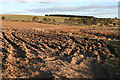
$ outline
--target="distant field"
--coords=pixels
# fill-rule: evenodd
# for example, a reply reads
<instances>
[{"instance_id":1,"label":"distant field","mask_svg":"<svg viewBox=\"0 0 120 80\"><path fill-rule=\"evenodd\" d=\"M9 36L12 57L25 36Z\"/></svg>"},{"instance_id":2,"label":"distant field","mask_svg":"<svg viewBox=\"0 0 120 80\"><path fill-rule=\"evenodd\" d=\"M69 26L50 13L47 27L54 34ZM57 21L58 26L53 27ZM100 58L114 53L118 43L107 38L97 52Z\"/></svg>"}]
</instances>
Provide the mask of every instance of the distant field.
<instances>
[{"instance_id":1,"label":"distant field","mask_svg":"<svg viewBox=\"0 0 120 80\"><path fill-rule=\"evenodd\" d=\"M32 21L32 18L35 16L31 15L0 15L0 16L4 16L6 19L7 20L22 20L29 21L27 20ZM66 18L68 19L69 17L60 17L46 16L37 16L39 20L41 20L46 17L47 18L54 19L60 22L61 22Z\"/></svg>"},{"instance_id":2,"label":"distant field","mask_svg":"<svg viewBox=\"0 0 120 80\"><path fill-rule=\"evenodd\" d=\"M37 16L33 15L35 16L31 15L16 15L5 14L1 15L3 20L15 21L30 22L36 22L40 23L38 22L42 23L47 24L64 25L75 26L91 27L95 28L102 27L119 27L118 20L119 19L105 18L89 18L81 17L83 18L71 17L63 17L49 16ZM38 18L35 20L33 20L34 17Z\"/></svg>"}]
</instances>

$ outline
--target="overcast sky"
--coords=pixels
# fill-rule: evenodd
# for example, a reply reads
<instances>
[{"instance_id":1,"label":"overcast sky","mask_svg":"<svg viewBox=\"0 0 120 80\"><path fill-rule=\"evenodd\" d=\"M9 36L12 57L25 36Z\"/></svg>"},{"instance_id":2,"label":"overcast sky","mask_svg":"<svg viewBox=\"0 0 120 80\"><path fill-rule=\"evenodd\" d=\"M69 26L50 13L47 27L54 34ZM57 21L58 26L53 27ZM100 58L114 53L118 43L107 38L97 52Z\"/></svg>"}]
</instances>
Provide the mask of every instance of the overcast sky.
<instances>
[{"instance_id":1,"label":"overcast sky","mask_svg":"<svg viewBox=\"0 0 120 80\"><path fill-rule=\"evenodd\" d=\"M44 16L46 14L63 14L80 15L88 16L103 17L107 18L109 17L111 18L118 17L118 4L119 0L2 0L1 3L2 7L2 11L0 11L1 12L0 14L11 14L28 15L35 15Z\"/></svg>"}]
</instances>

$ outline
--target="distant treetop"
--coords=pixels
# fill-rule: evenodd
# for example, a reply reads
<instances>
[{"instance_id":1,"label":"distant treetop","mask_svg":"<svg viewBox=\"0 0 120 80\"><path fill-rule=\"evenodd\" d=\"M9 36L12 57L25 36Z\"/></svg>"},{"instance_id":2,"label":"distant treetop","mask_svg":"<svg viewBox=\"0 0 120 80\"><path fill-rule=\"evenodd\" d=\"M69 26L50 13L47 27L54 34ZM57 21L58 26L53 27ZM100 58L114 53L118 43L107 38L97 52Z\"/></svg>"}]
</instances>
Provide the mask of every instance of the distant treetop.
<instances>
[{"instance_id":1,"label":"distant treetop","mask_svg":"<svg viewBox=\"0 0 120 80\"><path fill-rule=\"evenodd\" d=\"M32 18L32 21L37 21L38 19L38 17L36 16Z\"/></svg>"},{"instance_id":2,"label":"distant treetop","mask_svg":"<svg viewBox=\"0 0 120 80\"><path fill-rule=\"evenodd\" d=\"M5 20L5 18L6 17L2 16L2 20Z\"/></svg>"}]
</instances>

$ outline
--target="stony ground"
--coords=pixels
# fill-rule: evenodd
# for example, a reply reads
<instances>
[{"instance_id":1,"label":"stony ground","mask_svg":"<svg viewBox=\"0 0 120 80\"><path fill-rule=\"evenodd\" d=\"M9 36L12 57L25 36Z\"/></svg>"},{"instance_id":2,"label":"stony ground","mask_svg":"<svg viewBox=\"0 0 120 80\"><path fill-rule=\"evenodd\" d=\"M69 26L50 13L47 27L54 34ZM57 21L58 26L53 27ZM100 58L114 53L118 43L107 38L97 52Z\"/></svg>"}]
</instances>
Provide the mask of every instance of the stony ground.
<instances>
[{"instance_id":1,"label":"stony ground","mask_svg":"<svg viewBox=\"0 0 120 80\"><path fill-rule=\"evenodd\" d=\"M112 77L112 73L107 69L107 61L112 57L116 57L115 53L112 53L107 45L105 40L100 40L94 39L88 38L90 37L85 38L81 36L73 36L66 34L59 34L61 33L55 30L49 30L51 29L44 31L45 30L40 31L39 29L27 28L23 27L17 28L3 25L2 32L2 67L3 75L2 73L3 78L30 78L28 77L37 78L107 78Z\"/></svg>"}]
</instances>

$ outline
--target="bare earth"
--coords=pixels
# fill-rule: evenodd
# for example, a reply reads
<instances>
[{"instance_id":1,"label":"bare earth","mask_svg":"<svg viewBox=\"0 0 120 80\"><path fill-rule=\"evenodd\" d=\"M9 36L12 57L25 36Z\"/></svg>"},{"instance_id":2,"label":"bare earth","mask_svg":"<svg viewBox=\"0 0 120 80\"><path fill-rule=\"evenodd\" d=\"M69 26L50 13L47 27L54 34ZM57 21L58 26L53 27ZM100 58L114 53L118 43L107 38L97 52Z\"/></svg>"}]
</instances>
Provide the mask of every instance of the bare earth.
<instances>
[{"instance_id":1,"label":"bare earth","mask_svg":"<svg viewBox=\"0 0 120 80\"><path fill-rule=\"evenodd\" d=\"M29 77L36 78L107 78L111 77L111 73L107 70L106 61L110 59L108 58L116 56L110 52L104 40L100 40L87 38L83 38L81 34L81 36L72 36L72 32L76 32L80 29L75 27L69 26L54 25L48 24L35 23L27 22L21 22L3 21L2 24L2 33L3 37L2 42L2 60L3 64L2 67L3 75L2 73L3 78L31 78ZM67 31L67 34L63 33ZM89 35L92 36L94 35Z\"/></svg>"}]
</instances>

